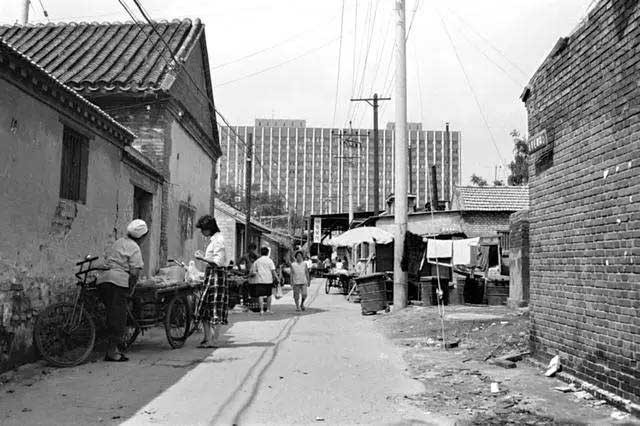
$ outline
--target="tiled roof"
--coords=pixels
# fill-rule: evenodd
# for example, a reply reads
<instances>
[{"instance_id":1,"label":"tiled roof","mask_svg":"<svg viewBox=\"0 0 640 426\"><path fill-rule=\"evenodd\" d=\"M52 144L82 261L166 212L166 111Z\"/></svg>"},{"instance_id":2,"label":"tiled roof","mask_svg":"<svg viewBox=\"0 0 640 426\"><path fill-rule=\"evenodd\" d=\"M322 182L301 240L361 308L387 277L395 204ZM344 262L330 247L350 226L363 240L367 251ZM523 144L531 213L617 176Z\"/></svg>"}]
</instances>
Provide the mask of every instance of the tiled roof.
<instances>
[{"instance_id":1,"label":"tiled roof","mask_svg":"<svg viewBox=\"0 0 640 426\"><path fill-rule=\"evenodd\" d=\"M529 190L528 186L458 186L454 188L453 204L452 209L472 211L516 211L529 208Z\"/></svg>"},{"instance_id":2,"label":"tiled roof","mask_svg":"<svg viewBox=\"0 0 640 426\"><path fill-rule=\"evenodd\" d=\"M0 26L0 38L44 68L52 76L79 92L142 92L168 90L174 80L172 58L165 46L149 24L123 23L70 23L18 26ZM199 19L156 22L155 26L178 60L184 61L192 49L204 27Z\"/></svg>"},{"instance_id":3,"label":"tiled roof","mask_svg":"<svg viewBox=\"0 0 640 426\"><path fill-rule=\"evenodd\" d=\"M129 144L136 137L130 130L115 120L96 105L90 102L75 91L61 82L37 64L5 42L0 39L0 68L6 68L12 72L15 78L38 88L40 93L55 100L61 108L85 121L89 121L93 127L109 132L112 136Z\"/></svg>"}]
</instances>

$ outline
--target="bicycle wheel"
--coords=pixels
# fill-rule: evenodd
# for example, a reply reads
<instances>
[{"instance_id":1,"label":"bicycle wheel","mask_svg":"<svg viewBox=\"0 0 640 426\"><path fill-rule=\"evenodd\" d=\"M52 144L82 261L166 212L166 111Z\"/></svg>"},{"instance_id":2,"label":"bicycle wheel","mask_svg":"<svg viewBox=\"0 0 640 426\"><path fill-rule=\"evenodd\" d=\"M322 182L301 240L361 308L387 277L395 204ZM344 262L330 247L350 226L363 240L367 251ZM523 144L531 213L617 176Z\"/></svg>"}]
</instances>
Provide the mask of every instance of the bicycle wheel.
<instances>
[{"instance_id":1,"label":"bicycle wheel","mask_svg":"<svg viewBox=\"0 0 640 426\"><path fill-rule=\"evenodd\" d=\"M168 305L165 320L165 331L167 339L172 348L176 349L183 346L188 336L191 323L191 314L189 310L189 305L186 298L183 296L174 296Z\"/></svg>"},{"instance_id":2,"label":"bicycle wheel","mask_svg":"<svg viewBox=\"0 0 640 426\"><path fill-rule=\"evenodd\" d=\"M325 282L325 294L329 294L330 288L330 279L327 278Z\"/></svg>"},{"instance_id":3,"label":"bicycle wheel","mask_svg":"<svg viewBox=\"0 0 640 426\"><path fill-rule=\"evenodd\" d=\"M39 313L34 325L34 338L36 346L44 359L51 364L60 367L69 367L77 365L85 361L91 353L95 345L96 331L94 321L83 307L78 306L74 307L73 303L55 303L49 306Z\"/></svg>"}]
</instances>

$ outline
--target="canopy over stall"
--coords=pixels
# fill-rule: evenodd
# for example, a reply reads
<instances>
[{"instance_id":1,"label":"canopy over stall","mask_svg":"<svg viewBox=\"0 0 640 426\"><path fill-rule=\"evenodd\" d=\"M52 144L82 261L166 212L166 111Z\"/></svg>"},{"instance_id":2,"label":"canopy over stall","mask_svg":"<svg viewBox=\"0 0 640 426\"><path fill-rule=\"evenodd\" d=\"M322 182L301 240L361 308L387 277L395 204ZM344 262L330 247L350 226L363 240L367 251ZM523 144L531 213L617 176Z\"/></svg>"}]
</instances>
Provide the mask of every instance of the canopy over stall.
<instances>
[{"instance_id":1,"label":"canopy over stall","mask_svg":"<svg viewBox=\"0 0 640 426\"><path fill-rule=\"evenodd\" d=\"M357 228L354 228L343 233L336 237L322 243L334 247L347 247L363 243L387 244L393 241L393 235L390 233L379 228L373 227L361 227Z\"/></svg>"}]
</instances>

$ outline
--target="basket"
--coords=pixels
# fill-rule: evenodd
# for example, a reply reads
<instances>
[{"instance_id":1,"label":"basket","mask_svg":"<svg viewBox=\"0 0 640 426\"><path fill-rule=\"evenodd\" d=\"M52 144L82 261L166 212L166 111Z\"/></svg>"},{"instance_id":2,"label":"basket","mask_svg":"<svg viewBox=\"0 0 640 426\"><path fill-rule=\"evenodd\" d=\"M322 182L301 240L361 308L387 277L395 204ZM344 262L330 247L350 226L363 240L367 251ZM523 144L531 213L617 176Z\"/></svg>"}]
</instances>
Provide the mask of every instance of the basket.
<instances>
[{"instance_id":1,"label":"basket","mask_svg":"<svg viewBox=\"0 0 640 426\"><path fill-rule=\"evenodd\" d=\"M367 275L356 278L362 311L364 313L370 313L388 309L386 281L386 274L382 273L377 273L375 274Z\"/></svg>"}]
</instances>

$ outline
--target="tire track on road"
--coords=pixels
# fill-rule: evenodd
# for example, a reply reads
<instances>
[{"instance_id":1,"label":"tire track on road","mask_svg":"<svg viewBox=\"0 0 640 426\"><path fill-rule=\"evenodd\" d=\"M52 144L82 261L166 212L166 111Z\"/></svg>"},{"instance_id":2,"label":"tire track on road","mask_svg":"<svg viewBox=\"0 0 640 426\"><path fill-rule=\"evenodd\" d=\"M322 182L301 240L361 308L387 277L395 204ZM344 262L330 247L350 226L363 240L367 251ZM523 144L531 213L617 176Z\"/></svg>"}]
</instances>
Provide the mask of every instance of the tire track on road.
<instances>
[{"instance_id":1,"label":"tire track on road","mask_svg":"<svg viewBox=\"0 0 640 426\"><path fill-rule=\"evenodd\" d=\"M209 424L211 425L222 424L231 424L236 425L240 423L245 412L254 402L262 384L265 374L274 361L279 352L281 346L290 336L293 328L303 316L297 316L289 319L275 338L269 342L275 345L262 351L258 359L251 367L240 383L229 395L215 414ZM322 286L318 284L307 306L311 306L318 296Z\"/></svg>"}]
</instances>

